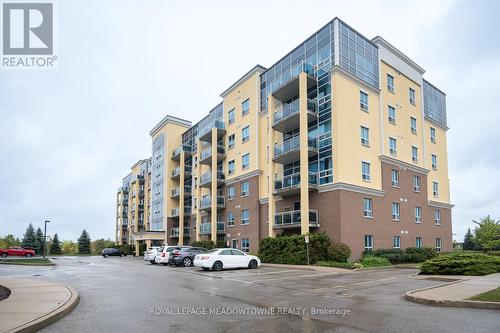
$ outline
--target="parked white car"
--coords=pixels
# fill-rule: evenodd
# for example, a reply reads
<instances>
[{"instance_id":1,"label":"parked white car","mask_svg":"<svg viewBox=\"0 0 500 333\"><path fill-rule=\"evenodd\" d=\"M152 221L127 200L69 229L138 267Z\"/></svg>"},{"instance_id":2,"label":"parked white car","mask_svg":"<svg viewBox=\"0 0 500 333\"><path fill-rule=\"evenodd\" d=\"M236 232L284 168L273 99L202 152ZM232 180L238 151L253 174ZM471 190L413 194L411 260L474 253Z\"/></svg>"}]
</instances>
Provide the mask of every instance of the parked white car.
<instances>
[{"instance_id":1,"label":"parked white car","mask_svg":"<svg viewBox=\"0 0 500 333\"><path fill-rule=\"evenodd\" d=\"M171 253L174 250L184 248L188 248L191 246L165 246L160 249L157 253L154 260L158 264L169 265L169 261Z\"/></svg>"},{"instance_id":2,"label":"parked white car","mask_svg":"<svg viewBox=\"0 0 500 333\"><path fill-rule=\"evenodd\" d=\"M144 259L145 261L149 261L152 264L156 264L155 259L156 255L160 249L163 247L157 246L153 246L144 253Z\"/></svg>"},{"instance_id":3,"label":"parked white car","mask_svg":"<svg viewBox=\"0 0 500 333\"><path fill-rule=\"evenodd\" d=\"M257 256L249 255L237 249L229 248L224 248L220 249L214 249L207 253L195 255L194 266L207 270L212 269L215 271L219 271L226 268L249 268L254 269L260 267L262 261Z\"/></svg>"}]
</instances>

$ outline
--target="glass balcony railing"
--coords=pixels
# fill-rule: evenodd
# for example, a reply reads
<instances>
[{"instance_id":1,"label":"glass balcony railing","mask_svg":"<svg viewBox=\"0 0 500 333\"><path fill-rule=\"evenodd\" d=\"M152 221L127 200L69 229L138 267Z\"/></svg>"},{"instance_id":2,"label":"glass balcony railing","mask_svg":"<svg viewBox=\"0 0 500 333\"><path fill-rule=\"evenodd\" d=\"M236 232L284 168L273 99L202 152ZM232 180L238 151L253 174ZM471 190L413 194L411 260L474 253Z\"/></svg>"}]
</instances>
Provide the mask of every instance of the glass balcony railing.
<instances>
[{"instance_id":1,"label":"glass balcony railing","mask_svg":"<svg viewBox=\"0 0 500 333\"><path fill-rule=\"evenodd\" d=\"M206 149L201 152L201 161L203 161L212 157L212 149L211 147L207 149ZM225 147L220 145L218 145L217 148L217 154L225 155Z\"/></svg>"},{"instance_id":2,"label":"glass balcony railing","mask_svg":"<svg viewBox=\"0 0 500 333\"><path fill-rule=\"evenodd\" d=\"M173 170L172 171L172 178L179 177L181 173L181 169L182 168L178 167ZM185 173L187 174L191 174L192 170L192 166L188 165L185 165L184 170Z\"/></svg>"},{"instance_id":3,"label":"glass balcony railing","mask_svg":"<svg viewBox=\"0 0 500 333\"><path fill-rule=\"evenodd\" d=\"M289 189L300 186L300 174L299 172L297 173L291 174L275 180L275 189L276 191L280 191ZM309 174L308 181L309 185L318 185L318 175L317 173L309 172Z\"/></svg>"},{"instance_id":4,"label":"glass balcony railing","mask_svg":"<svg viewBox=\"0 0 500 333\"><path fill-rule=\"evenodd\" d=\"M301 210L293 210L295 211L290 211L278 213L275 214L274 227L300 226L301 222ZM318 221L318 211L310 209L309 212L309 222L310 226L318 226L319 222Z\"/></svg>"},{"instance_id":5,"label":"glass balcony railing","mask_svg":"<svg viewBox=\"0 0 500 333\"><path fill-rule=\"evenodd\" d=\"M281 121L282 120L299 113L300 108L300 104L299 99L298 99L288 104L284 104L279 108L278 108L274 114L274 122L275 124ZM312 112L316 112L316 101L312 99L308 99L307 102L307 110Z\"/></svg>"},{"instance_id":6,"label":"glass balcony railing","mask_svg":"<svg viewBox=\"0 0 500 333\"><path fill-rule=\"evenodd\" d=\"M278 157L280 155L285 154L292 151L297 150L300 148L300 135L299 137L298 135L286 140L281 144L279 144L275 145L274 150L274 157ZM308 141L308 147L311 148L316 149L317 147L317 141L318 140L309 138Z\"/></svg>"},{"instance_id":7,"label":"glass balcony railing","mask_svg":"<svg viewBox=\"0 0 500 333\"><path fill-rule=\"evenodd\" d=\"M305 62L302 62L291 68L289 71L282 74L279 79L275 80L271 85L271 93L273 93L280 88L285 85L292 80L299 76L300 72L305 72L312 77L316 77L316 73L313 65Z\"/></svg>"},{"instance_id":8,"label":"glass balcony railing","mask_svg":"<svg viewBox=\"0 0 500 333\"><path fill-rule=\"evenodd\" d=\"M200 186L207 184L212 182L212 172L211 171L204 173L200 178ZM218 181L222 181L225 180L225 176L224 172L220 171L217 171L217 179Z\"/></svg>"},{"instance_id":9,"label":"glass balcony railing","mask_svg":"<svg viewBox=\"0 0 500 333\"><path fill-rule=\"evenodd\" d=\"M200 234L202 235L211 234L211 228L212 226L210 222L206 222L208 223L201 223L200 226ZM217 233L224 233L225 231L225 223L223 222L217 222Z\"/></svg>"},{"instance_id":10,"label":"glass balcony railing","mask_svg":"<svg viewBox=\"0 0 500 333\"><path fill-rule=\"evenodd\" d=\"M225 125L223 121L219 120L215 120L213 124L213 127L208 126L203 129L199 132L199 137L203 137L204 136L208 133L211 132L212 128L223 129L225 129Z\"/></svg>"},{"instance_id":11,"label":"glass balcony railing","mask_svg":"<svg viewBox=\"0 0 500 333\"><path fill-rule=\"evenodd\" d=\"M202 199L200 203L200 209L212 208L212 200L211 196L208 196L203 198ZM221 196L217 196L217 208L224 208L225 206L225 197Z\"/></svg>"},{"instance_id":12,"label":"glass balcony railing","mask_svg":"<svg viewBox=\"0 0 500 333\"><path fill-rule=\"evenodd\" d=\"M174 217L178 217L180 213L180 208L178 207L176 207L171 210L171 216ZM185 206L184 209L184 215L190 215L192 210L190 206Z\"/></svg>"},{"instance_id":13,"label":"glass balcony railing","mask_svg":"<svg viewBox=\"0 0 500 333\"><path fill-rule=\"evenodd\" d=\"M178 157L183 151L187 153L191 153L192 152L192 148L190 145L184 144L174 149L172 153L172 157Z\"/></svg>"},{"instance_id":14,"label":"glass balcony railing","mask_svg":"<svg viewBox=\"0 0 500 333\"><path fill-rule=\"evenodd\" d=\"M177 187L173 189L172 188L171 195L172 197L176 197L180 196L180 189L181 188Z\"/></svg>"},{"instance_id":15,"label":"glass balcony railing","mask_svg":"<svg viewBox=\"0 0 500 333\"><path fill-rule=\"evenodd\" d=\"M180 228L178 227L176 227L171 229L170 236L172 238L178 238L179 236L179 232ZM190 237L191 233L191 228L187 227L185 227L184 230L184 237Z\"/></svg>"}]
</instances>

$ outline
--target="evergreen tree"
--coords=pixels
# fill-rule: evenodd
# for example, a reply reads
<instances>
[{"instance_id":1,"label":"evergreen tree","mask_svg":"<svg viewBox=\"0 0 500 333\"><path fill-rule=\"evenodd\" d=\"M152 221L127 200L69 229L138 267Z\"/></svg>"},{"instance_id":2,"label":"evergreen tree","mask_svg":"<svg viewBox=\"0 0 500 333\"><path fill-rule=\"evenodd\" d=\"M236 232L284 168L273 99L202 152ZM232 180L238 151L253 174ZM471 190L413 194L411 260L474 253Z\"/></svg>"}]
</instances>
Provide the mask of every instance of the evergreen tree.
<instances>
[{"instance_id":1,"label":"evergreen tree","mask_svg":"<svg viewBox=\"0 0 500 333\"><path fill-rule=\"evenodd\" d=\"M35 239L36 239L35 235L35 231L32 224L30 223L26 230L25 234L23 235L22 244L21 244L23 248L26 248L35 249Z\"/></svg>"},{"instance_id":2,"label":"evergreen tree","mask_svg":"<svg viewBox=\"0 0 500 333\"><path fill-rule=\"evenodd\" d=\"M41 229L40 227L38 228L37 228L35 236L35 252L40 255L44 254L43 253L44 239L44 234Z\"/></svg>"},{"instance_id":3,"label":"evergreen tree","mask_svg":"<svg viewBox=\"0 0 500 333\"><path fill-rule=\"evenodd\" d=\"M82 232L81 236L78 239L78 250L79 254L90 254L91 252L91 242L89 234L87 233L85 229Z\"/></svg>"},{"instance_id":4,"label":"evergreen tree","mask_svg":"<svg viewBox=\"0 0 500 333\"><path fill-rule=\"evenodd\" d=\"M55 255L60 254L61 254L61 246L57 233L53 235L54 236L50 245L50 253Z\"/></svg>"},{"instance_id":5,"label":"evergreen tree","mask_svg":"<svg viewBox=\"0 0 500 333\"><path fill-rule=\"evenodd\" d=\"M474 238L470 229L469 227L464 237L463 250L473 250L475 246L474 242Z\"/></svg>"}]
</instances>

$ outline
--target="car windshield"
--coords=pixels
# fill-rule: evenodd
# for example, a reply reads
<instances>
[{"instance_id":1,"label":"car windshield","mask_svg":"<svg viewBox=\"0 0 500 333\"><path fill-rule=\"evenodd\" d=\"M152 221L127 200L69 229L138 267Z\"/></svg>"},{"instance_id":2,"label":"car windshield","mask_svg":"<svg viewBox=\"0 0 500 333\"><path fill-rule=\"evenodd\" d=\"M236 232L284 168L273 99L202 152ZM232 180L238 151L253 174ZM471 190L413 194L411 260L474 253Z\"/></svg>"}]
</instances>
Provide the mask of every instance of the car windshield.
<instances>
[{"instance_id":1,"label":"car windshield","mask_svg":"<svg viewBox=\"0 0 500 333\"><path fill-rule=\"evenodd\" d=\"M208 253L215 253L221 250L219 249L211 249L213 250L209 250Z\"/></svg>"}]
</instances>

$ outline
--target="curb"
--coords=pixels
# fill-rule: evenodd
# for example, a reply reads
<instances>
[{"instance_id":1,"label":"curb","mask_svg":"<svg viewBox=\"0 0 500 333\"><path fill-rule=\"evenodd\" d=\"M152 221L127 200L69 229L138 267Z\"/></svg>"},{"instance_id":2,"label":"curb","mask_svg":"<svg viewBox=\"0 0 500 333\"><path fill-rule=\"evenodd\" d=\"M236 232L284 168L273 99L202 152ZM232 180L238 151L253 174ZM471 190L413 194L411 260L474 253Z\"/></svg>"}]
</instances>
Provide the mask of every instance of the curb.
<instances>
[{"instance_id":1,"label":"curb","mask_svg":"<svg viewBox=\"0 0 500 333\"><path fill-rule=\"evenodd\" d=\"M429 287L417 289L405 292L404 298L409 301L412 302L425 305L447 307L467 308L486 309L493 309L500 310L500 303L498 302L477 301L467 300L452 301L450 300L434 300L420 297L413 295L414 293L438 288L441 287L458 283L465 280L458 280L451 282L447 283Z\"/></svg>"},{"instance_id":2,"label":"curb","mask_svg":"<svg viewBox=\"0 0 500 333\"><path fill-rule=\"evenodd\" d=\"M77 305L80 299L78 292L73 288L69 286L63 286L70 291L71 297L61 306L55 310L31 321L23 324L12 329L1 333L12 333L16 332L23 333L27 333L36 332L41 329L57 321L65 316L71 312Z\"/></svg>"}]
</instances>

